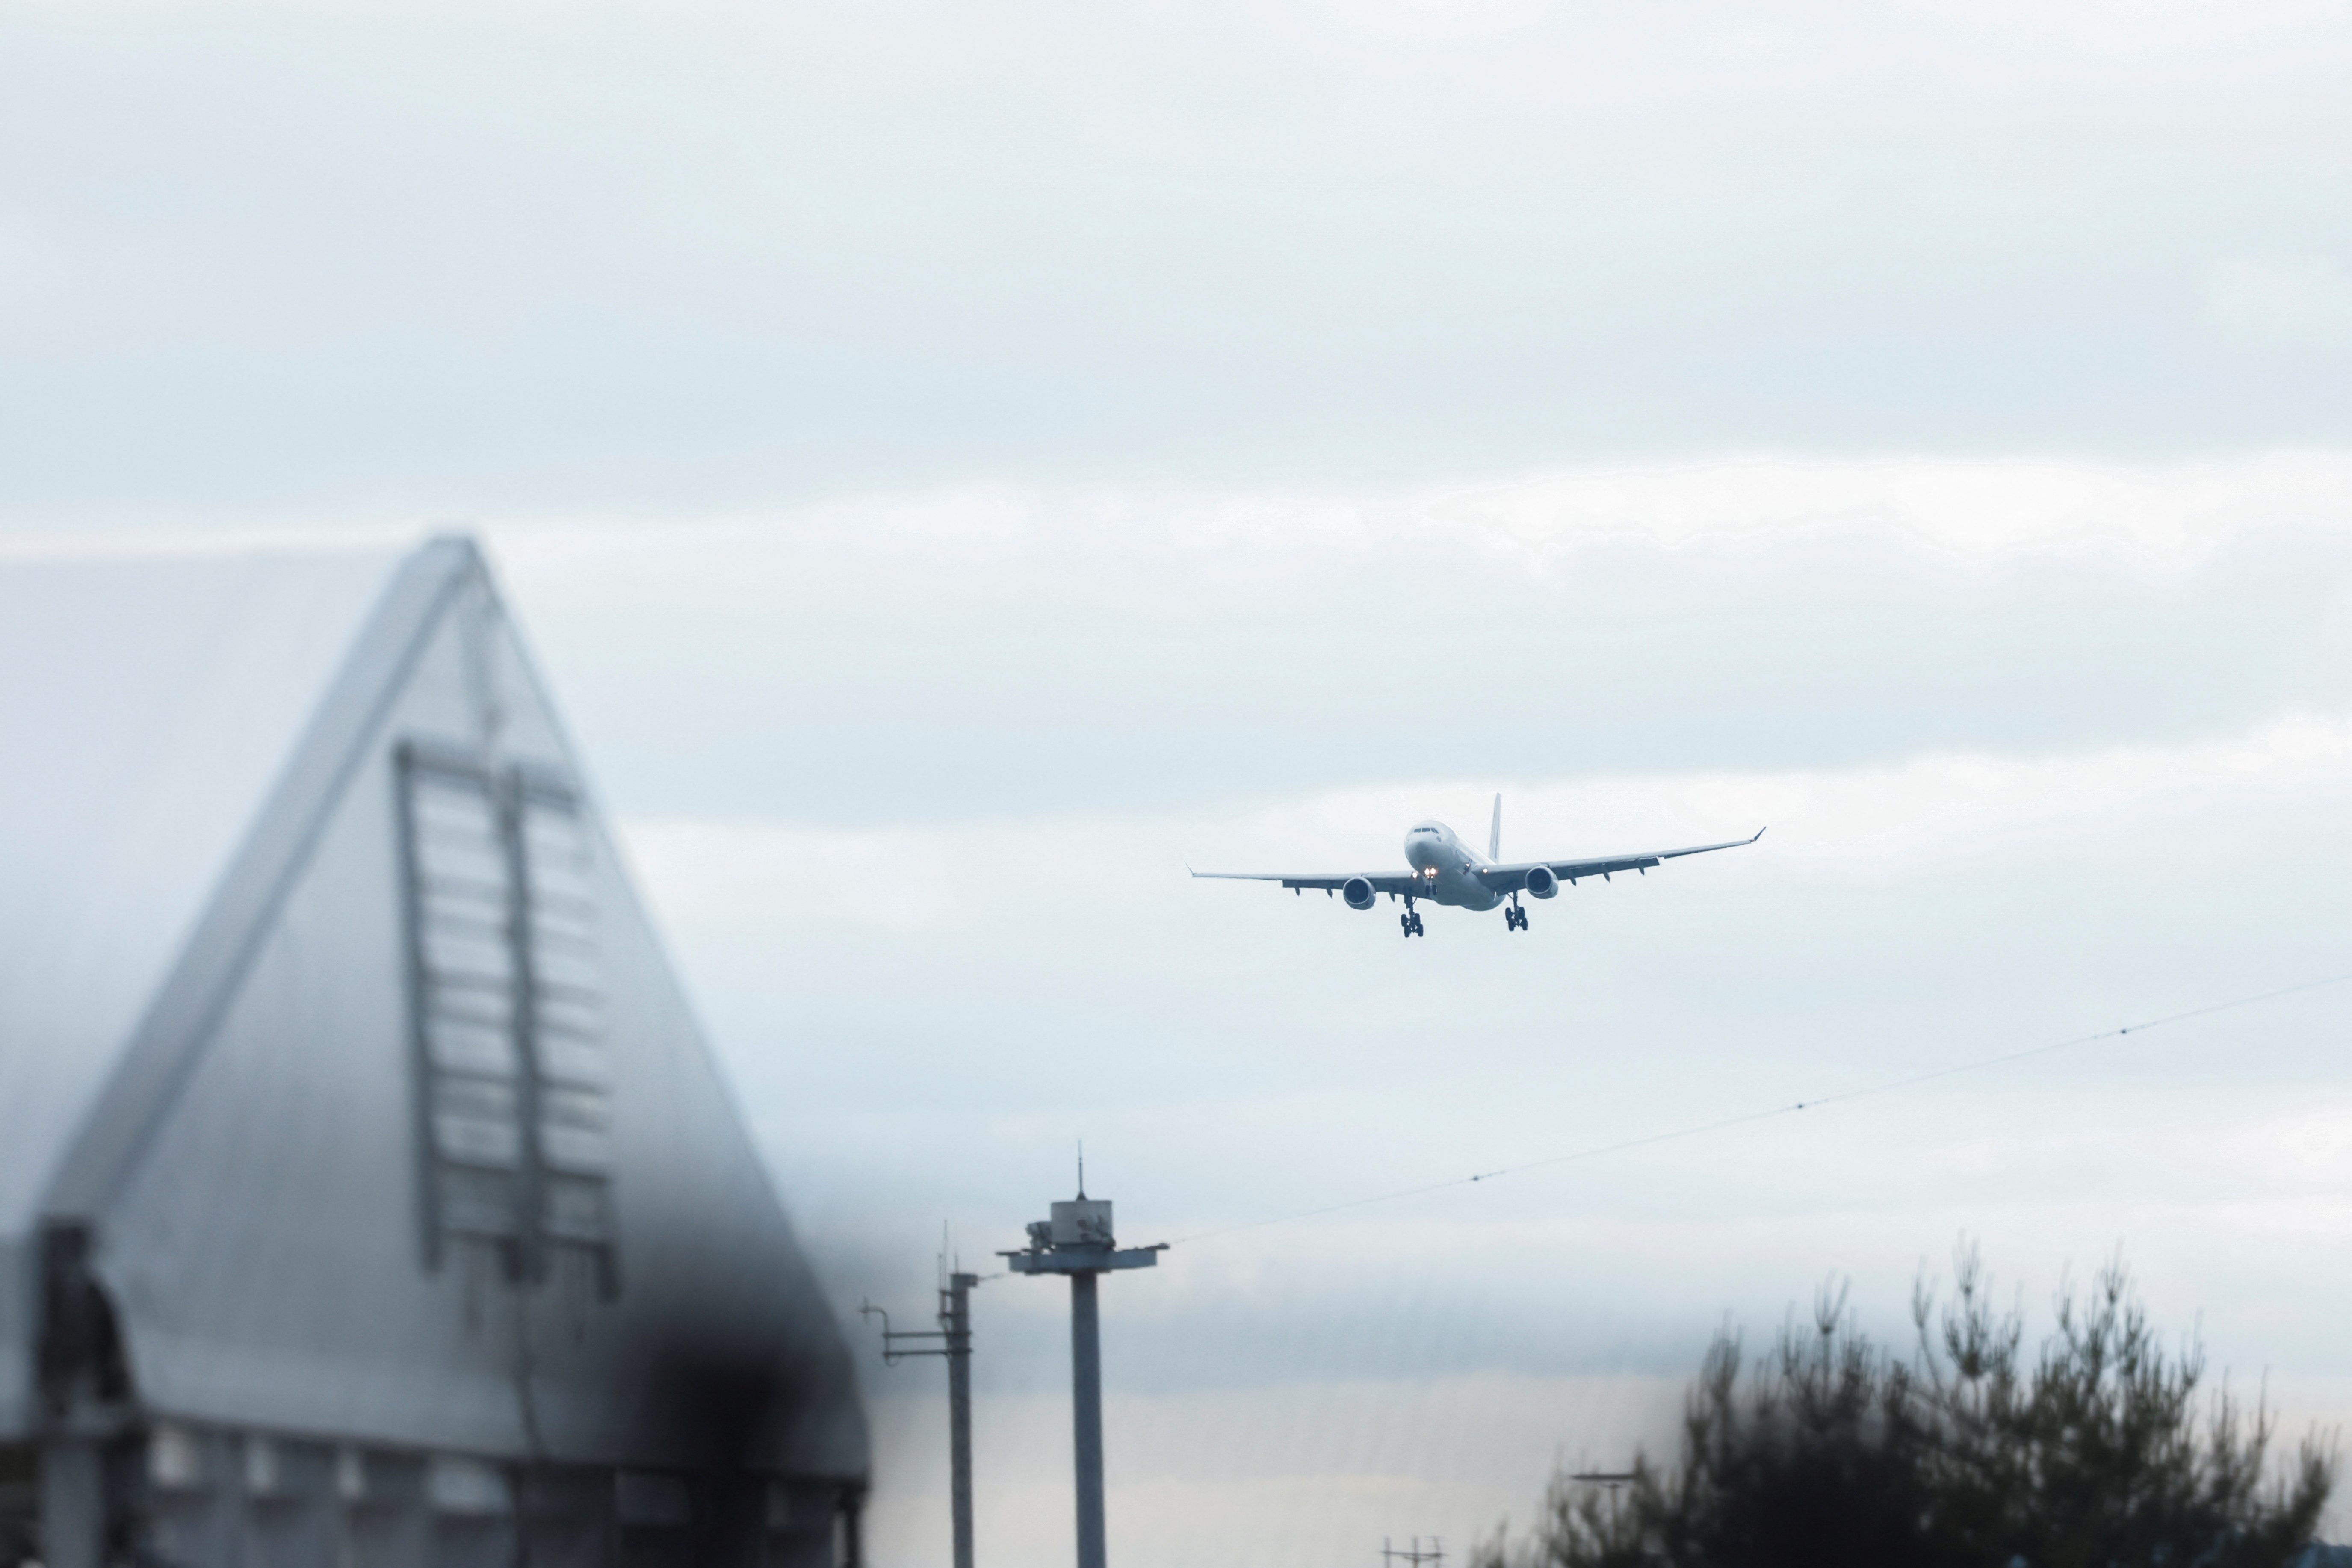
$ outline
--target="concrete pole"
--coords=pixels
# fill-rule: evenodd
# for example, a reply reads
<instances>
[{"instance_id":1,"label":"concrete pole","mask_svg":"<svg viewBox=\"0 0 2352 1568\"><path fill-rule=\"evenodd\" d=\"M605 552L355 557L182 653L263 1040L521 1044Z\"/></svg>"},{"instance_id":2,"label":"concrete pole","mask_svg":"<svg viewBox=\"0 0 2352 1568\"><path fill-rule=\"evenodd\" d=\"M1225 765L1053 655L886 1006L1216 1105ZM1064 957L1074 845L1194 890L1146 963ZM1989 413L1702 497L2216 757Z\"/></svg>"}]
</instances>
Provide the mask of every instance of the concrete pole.
<instances>
[{"instance_id":1,"label":"concrete pole","mask_svg":"<svg viewBox=\"0 0 2352 1568\"><path fill-rule=\"evenodd\" d=\"M41 1560L55 1568L100 1568L106 1558L105 1543L106 1527L102 1456L96 1441L85 1437L54 1438L44 1445L40 1456L39 1497Z\"/></svg>"},{"instance_id":2,"label":"concrete pole","mask_svg":"<svg viewBox=\"0 0 2352 1568\"><path fill-rule=\"evenodd\" d=\"M956 1273L950 1275L948 1333L951 1457L951 1510L953 1532L953 1568L973 1568L973 1525L969 1292L979 1281L977 1275Z\"/></svg>"},{"instance_id":3,"label":"concrete pole","mask_svg":"<svg viewBox=\"0 0 2352 1568\"><path fill-rule=\"evenodd\" d=\"M1101 1405L1101 1370L1097 1274L1089 1270L1071 1273L1074 1420L1077 1543L1076 1568L1107 1568Z\"/></svg>"}]
</instances>

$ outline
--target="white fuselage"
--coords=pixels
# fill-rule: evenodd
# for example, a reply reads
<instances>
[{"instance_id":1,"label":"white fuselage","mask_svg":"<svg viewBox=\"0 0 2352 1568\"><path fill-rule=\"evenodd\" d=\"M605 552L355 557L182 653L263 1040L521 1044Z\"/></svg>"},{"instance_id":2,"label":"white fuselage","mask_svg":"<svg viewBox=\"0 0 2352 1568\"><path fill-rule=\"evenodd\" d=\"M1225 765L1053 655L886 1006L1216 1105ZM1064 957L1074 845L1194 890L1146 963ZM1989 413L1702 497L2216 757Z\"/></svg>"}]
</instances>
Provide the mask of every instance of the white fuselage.
<instances>
[{"instance_id":1,"label":"white fuselage","mask_svg":"<svg viewBox=\"0 0 2352 1568\"><path fill-rule=\"evenodd\" d=\"M1476 878L1475 868L1490 863L1441 822L1427 820L1415 825L1404 838L1404 852L1409 865L1418 873L1422 889L1411 896L1441 904L1475 910L1489 910L1505 901L1505 896L1491 889Z\"/></svg>"}]
</instances>

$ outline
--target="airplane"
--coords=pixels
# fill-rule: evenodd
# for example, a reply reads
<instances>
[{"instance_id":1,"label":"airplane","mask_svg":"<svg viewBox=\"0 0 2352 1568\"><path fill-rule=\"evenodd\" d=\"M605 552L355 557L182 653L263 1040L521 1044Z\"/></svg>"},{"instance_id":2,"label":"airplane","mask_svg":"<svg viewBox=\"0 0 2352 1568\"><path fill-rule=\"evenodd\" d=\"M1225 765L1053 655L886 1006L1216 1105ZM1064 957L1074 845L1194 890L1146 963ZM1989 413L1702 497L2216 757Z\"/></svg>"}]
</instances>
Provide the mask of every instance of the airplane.
<instances>
[{"instance_id":1,"label":"airplane","mask_svg":"<svg viewBox=\"0 0 2352 1568\"><path fill-rule=\"evenodd\" d=\"M1487 854L1481 856L1444 823L1430 818L1412 826L1402 846L1411 871L1318 875L1192 871L1195 879L1276 881L1297 894L1309 888L1339 894L1352 910L1369 910L1382 893L1405 903L1400 924L1406 938L1425 935L1417 900L1484 912L1506 902L1506 930L1528 930L1528 913L1518 902L1522 893L1540 900L1556 897L1562 880L1572 886L1584 878L1633 870L1642 873L1669 859L1752 844L1762 837L1764 828L1747 839L1618 856L1507 864L1498 863L1502 795L1496 795Z\"/></svg>"}]
</instances>

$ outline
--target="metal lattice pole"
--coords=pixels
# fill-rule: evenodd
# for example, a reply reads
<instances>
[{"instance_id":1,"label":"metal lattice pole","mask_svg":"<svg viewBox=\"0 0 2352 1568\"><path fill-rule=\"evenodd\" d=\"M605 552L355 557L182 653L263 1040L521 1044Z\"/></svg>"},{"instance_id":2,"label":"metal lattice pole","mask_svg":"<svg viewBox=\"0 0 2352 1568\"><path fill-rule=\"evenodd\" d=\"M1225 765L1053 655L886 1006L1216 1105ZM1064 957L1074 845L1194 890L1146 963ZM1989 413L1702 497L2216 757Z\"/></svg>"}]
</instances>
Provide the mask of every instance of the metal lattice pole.
<instances>
[{"instance_id":1,"label":"metal lattice pole","mask_svg":"<svg viewBox=\"0 0 2352 1568\"><path fill-rule=\"evenodd\" d=\"M950 1500L954 1568L974 1568L971 1419L970 1291L982 1281L979 1276L958 1271L949 1274L947 1286L939 1290L938 1331L896 1331L889 1327L888 1313L868 1302L861 1305L861 1313L882 1318L883 1356L887 1365L909 1357L943 1357L948 1362L951 1477ZM911 1341L939 1341L937 1348L901 1349L901 1343Z\"/></svg>"},{"instance_id":2,"label":"metal lattice pole","mask_svg":"<svg viewBox=\"0 0 2352 1568\"><path fill-rule=\"evenodd\" d=\"M977 1276L960 1272L950 1274L943 1325L947 1334L951 1460L951 1506L954 1568L973 1568L973 1511L971 1373L970 1289L980 1282Z\"/></svg>"}]
</instances>

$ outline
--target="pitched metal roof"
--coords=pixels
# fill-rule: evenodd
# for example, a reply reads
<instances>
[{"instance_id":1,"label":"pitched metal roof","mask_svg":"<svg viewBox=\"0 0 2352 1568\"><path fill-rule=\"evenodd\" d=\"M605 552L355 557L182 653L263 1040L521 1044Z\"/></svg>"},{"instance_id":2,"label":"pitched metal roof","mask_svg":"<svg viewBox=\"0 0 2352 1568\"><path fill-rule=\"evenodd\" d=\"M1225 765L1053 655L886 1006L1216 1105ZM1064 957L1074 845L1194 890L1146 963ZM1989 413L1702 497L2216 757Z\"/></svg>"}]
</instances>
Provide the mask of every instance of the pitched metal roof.
<instances>
[{"instance_id":1,"label":"pitched metal roof","mask_svg":"<svg viewBox=\"0 0 2352 1568\"><path fill-rule=\"evenodd\" d=\"M0 563L0 729L10 761L0 768L0 1237L23 1237L102 1089L115 1077L273 789L281 789L302 733L312 724L402 561L395 553L376 552Z\"/></svg>"}]
</instances>

